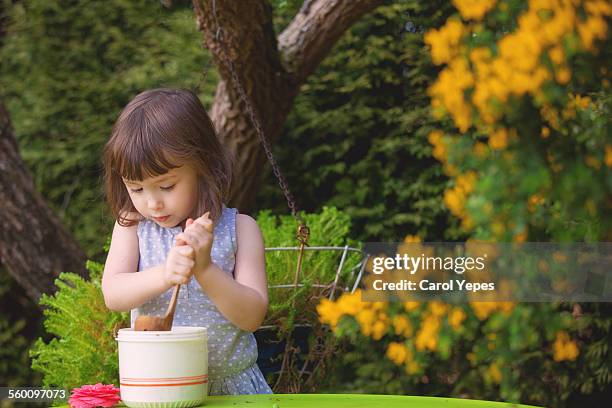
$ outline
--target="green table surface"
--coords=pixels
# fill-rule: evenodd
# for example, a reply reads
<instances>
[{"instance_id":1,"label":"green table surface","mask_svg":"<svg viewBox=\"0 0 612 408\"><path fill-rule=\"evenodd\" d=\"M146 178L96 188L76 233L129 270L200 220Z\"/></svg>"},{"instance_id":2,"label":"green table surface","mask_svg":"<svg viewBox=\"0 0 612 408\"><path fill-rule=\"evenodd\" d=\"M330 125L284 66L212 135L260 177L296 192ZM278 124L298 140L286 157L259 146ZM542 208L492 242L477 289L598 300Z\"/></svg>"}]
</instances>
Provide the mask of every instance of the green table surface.
<instances>
[{"instance_id":1,"label":"green table surface","mask_svg":"<svg viewBox=\"0 0 612 408\"><path fill-rule=\"evenodd\" d=\"M498 402L449 398L387 395L353 394L278 394L268 395L263 394L259 395L221 396L209 396L202 407L219 407L280 408L366 408L373 407L396 408L502 408L527 408L532 406ZM122 403L117 406L124 406Z\"/></svg>"},{"instance_id":2,"label":"green table surface","mask_svg":"<svg viewBox=\"0 0 612 408\"><path fill-rule=\"evenodd\" d=\"M495 408L530 407L526 405L474 400L445 398L387 395L353 394L275 394L273 395L257 395L221 396L209 397L203 407L214 407L287 408L359 408L374 407L397 408L483 408L488 407Z\"/></svg>"}]
</instances>

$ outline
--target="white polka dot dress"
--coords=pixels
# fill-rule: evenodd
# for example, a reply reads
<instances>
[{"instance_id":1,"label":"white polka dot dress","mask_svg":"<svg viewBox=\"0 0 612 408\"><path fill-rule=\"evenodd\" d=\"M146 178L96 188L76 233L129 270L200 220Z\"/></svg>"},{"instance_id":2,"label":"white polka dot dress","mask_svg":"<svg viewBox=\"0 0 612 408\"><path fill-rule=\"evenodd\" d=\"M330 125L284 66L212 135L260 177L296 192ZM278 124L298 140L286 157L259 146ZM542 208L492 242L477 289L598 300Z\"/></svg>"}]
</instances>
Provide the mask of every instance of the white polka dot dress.
<instances>
[{"instance_id":1,"label":"white polka dot dress","mask_svg":"<svg viewBox=\"0 0 612 408\"><path fill-rule=\"evenodd\" d=\"M181 286L174 319L173 326L193 326L206 327L208 335L209 395L266 394L273 393L256 363L258 354L256 340L252 333L241 330L224 317L202 289L193 276L188 284ZM182 231L181 227L163 228L151 220L144 220L139 223L137 230L140 250L139 271L165 263L167 253L174 244L175 237ZM222 214L214 230L214 239L210 257L216 265L227 273L233 276L236 248L236 221L237 209L223 207ZM173 289L131 311L131 320L132 328L137 315L163 315L167 308Z\"/></svg>"}]
</instances>

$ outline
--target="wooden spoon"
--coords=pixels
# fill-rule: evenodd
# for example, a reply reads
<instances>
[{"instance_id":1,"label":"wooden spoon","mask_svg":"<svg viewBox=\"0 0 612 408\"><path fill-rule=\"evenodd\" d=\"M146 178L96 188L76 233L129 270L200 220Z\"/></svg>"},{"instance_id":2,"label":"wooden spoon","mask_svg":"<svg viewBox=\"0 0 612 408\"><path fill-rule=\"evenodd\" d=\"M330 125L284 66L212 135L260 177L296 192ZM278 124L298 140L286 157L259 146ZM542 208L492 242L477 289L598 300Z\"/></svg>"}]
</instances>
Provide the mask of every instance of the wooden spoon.
<instances>
[{"instance_id":1,"label":"wooden spoon","mask_svg":"<svg viewBox=\"0 0 612 408\"><path fill-rule=\"evenodd\" d=\"M172 296L166 313L163 317L144 315L138 316L135 321L134 328L135 331L171 331L178 294L180 289L180 285L175 285Z\"/></svg>"},{"instance_id":2,"label":"wooden spoon","mask_svg":"<svg viewBox=\"0 0 612 408\"><path fill-rule=\"evenodd\" d=\"M162 317L156 316L142 315L137 317L134 324L134 331L171 331L178 295L180 289L180 285L175 285L173 292L166 314ZM187 245L187 243L182 240L177 240L177 245ZM186 226L190 225L193 221L191 218L187 220Z\"/></svg>"}]
</instances>

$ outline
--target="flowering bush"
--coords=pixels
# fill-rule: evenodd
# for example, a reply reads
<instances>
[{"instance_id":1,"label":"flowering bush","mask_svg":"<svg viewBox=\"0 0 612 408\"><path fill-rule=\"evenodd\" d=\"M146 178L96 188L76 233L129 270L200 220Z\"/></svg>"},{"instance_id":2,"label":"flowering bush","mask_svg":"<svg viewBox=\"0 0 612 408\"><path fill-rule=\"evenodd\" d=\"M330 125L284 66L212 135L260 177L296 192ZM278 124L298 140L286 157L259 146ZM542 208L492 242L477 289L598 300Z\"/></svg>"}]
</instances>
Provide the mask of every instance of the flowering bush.
<instances>
[{"instance_id":1,"label":"flowering bush","mask_svg":"<svg viewBox=\"0 0 612 408\"><path fill-rule=\"evenodd\" d=\"M435 301L426 303L412 302L362 302L359 290L354 293L344 295L335 302L324 300L318 306L320 320L331 327L336 336L351 339L354 349L343 356L343 370L352 373L348 391L358 390L362 392L457 396L480 399L512 401L550 406L563 406L572 393L589 393L596 389L602 389L609 381L608 372L604 357L607 353L607 324L600 325L597 319L585 317L577 319L569 311L550 303L534 305L508 302L477 302L453 305ZM358 362L353 371L346 367Z\"/></svg>"},{"instance_id":2,"label":"flowering bush","mask_svg":"<svg viewBox=\"0 0 612 408\"><path fill-rule=\"evenodd\" d=\"M441 27L428 30L423 38L439 71L427 90L437 126L429 135L433 156L441 162L450 182L441 199L450 212L461 220L461 229L470 239L499 242L550 241L610 241L612 228L609 212L612 158L612 145L609 138L611 109L609 60L611 51L609 26L612 4L599 0L452 0L457 12L450 14ZM465 304L361 302L360 292L340 297L337 302L324 301L317 307L321 321L330 325L337 336L350 340L349 351L343 355L343 370L351 375L341 379L351 391L438 395L521 402L549 406L565 406L570 396L604 391L612 381L607 352L610 341L610 309L608 305L524 304L505 302L477 302Z\"/></svg>"},{"instance_id":3,"label":"flowering bush","mask_svg":"<svg viewBox=\"0 0 612 408\"><path fill-rule=\"evenodd\" d=\"M453 215L461 218L463 229L477 239L504 241L595 241L611 239L611 219L605 215L608 210L611 185L612 147L609 136L610 98L610 45L609 20L612 15L612 4L602 0L463 1L453 0L460 13L451 16L441 28L428 31L425 36L434 63L443 67L429 91L434 115L441 120L441 128L430 133L429 140L434 147L433 155L443 163L446 174L453 179L453 186L445 191L444 202Z\"/></svg>"},{"instance_id":4,"label":"flowering bush","mask_svg":"<svg viewBox=\"0 0 612 408\"><path fill-rule=\"evenodd\" d=\"M559 311L558 306L551 304L530 305L507 302L476 302L453 305L435 301L426 303L412 302L361 302L361 294L358 289L355 293L343 295L335 302L324 300L318 306L319 320L329 325L337 336L351 338L353 344L364 343L364 337L369 349L372 342L381 347L385 357L396 365L404 379L396 388L380 389L379 384L371 390L361 388L366 392L417 392L435 395L451 395L486 399L545 404L555 406L568 397L573 388L580 388L580 382L570 384L571 373L579 367L586 369L589 364L580 358L582 340L578 332L590 324L585 319L576 320L569 311ZM418 388L430 382L438 382L438 390ZM373 361L383 356L370 353ZM601 342L597 349L606 353Z\"/></svg>"}]
</instances>

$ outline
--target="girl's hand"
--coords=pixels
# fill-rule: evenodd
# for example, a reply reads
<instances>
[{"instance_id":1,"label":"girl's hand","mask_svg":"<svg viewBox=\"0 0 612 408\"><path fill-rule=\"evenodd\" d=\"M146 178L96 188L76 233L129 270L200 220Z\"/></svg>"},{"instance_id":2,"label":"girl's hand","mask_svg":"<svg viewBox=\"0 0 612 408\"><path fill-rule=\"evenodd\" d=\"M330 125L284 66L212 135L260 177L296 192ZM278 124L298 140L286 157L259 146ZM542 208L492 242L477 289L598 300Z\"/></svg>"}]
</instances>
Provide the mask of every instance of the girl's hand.
<instances>
[{"instance_id":1,"label":"girl's hand","mask_svg":"<svg viewBox=\"0 0 612 408\"><path fill-rule=\"evenodd\" d=\"M209 217L209 212L206 213L191 223L188 221L185 230L176 237L177 244L180 243L185 243L193 249L195 254L195 264L191 273L199 273L205 270L212 263L210 254L213 241L213 231L214 227L212 221Z\"/></svg>"},{"instance_id":2,"label":"girl's hand","mask_svg":"<svg viewBox=\"0 0 612 408\"><path fill-rule=\"evenodd\" d=\"M195 264L195 254L193 248L187 245L178 245L171 248L166 259L164 271L164 279L166 283L173 286L179 284L187 284L193 273L193 267Z\"/></svg>"}]
</instances>

